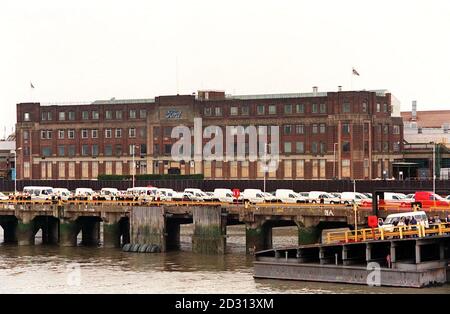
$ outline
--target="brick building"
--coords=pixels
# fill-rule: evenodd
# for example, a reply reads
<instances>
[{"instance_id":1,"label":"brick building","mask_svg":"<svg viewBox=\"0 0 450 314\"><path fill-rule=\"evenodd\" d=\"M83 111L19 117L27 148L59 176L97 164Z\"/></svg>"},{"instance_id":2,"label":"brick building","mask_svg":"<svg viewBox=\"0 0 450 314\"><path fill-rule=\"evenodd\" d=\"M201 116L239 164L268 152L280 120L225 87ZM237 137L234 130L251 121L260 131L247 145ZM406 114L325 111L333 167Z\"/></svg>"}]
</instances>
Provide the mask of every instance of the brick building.
<instances>
[{"instance_id":1,"label":"brick building","mask_svg":"<svg viewBox=\"0 0 450 314\"><path fill-rule=\"evenodd\" d=\"M177 140L170 137L172 128L179 125L193 126L194 118L202 118L203 126L214 125L224 128L228 125L254 126L267 126L276 125L280 127L280 165L277 171L266 174L267 178L288 179L318 179L347 178L364 179L391 176L393 162L401 157L401 148L403 141L403 125L397 100L388 91L351 91L319 92L316 87L312 93L237 96L218 91L200 91L195 95L160 96L154 99L97 101L84 105L59 105L45 106L38 103L22 103L17 105L17 123L16 130L18 153L18 179L95 179L100 174L132 174L133 149L135 154L137 174L159 174L170 173L193 174L202 173L208 179L263 179L264 175L257 162L241 161L174 162L171 157L171 146Z\"/></svg>"}]
</instances>

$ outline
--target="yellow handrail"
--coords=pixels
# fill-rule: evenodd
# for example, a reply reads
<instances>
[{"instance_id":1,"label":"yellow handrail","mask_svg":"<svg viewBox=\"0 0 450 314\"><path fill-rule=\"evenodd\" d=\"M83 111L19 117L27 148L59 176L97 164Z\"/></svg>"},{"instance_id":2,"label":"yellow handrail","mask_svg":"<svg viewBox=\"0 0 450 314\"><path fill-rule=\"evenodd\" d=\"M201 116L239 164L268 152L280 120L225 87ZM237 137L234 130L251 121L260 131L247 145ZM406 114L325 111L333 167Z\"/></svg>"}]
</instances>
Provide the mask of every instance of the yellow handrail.
<instances>
[{"instance_id":1,"label":"yellow handrail","mask_svg":"<svg viewBox=\"0 0 450 314\"><path fill-rule=\"evenodd\" d=\"M402 239L406 237L416 236L420 238L428 236L450 234L450 223L439 223L441 224L432 225L426 229L424 225L402 226L393 227L389 230L385 228L361 229L356 232L352 231L347 231L329 232L327 235L327 244L341 242L349 243L351 238L356 242L374 240L380 239L384 240L387 238L395 238Z\"/></svg>"}]
</instances>

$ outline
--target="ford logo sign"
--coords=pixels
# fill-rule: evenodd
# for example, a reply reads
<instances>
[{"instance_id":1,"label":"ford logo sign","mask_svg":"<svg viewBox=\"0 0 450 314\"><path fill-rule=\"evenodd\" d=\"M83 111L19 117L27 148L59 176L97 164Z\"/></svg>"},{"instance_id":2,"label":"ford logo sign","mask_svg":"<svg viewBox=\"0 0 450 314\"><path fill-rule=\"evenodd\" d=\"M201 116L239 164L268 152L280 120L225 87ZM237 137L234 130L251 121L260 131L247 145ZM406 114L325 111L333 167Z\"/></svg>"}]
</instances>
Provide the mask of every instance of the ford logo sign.
<instances>
[{"instance_id":1,"label":"ford logo sign","mask_svg":"<svg viewBox=\"0 0 450 314\"><path fill-rule=\"evenodd\" d=\"M181 111L173 110L168 110L166 113L166 119L181 119L182 112Z\"/></svg>"}]
</instances>

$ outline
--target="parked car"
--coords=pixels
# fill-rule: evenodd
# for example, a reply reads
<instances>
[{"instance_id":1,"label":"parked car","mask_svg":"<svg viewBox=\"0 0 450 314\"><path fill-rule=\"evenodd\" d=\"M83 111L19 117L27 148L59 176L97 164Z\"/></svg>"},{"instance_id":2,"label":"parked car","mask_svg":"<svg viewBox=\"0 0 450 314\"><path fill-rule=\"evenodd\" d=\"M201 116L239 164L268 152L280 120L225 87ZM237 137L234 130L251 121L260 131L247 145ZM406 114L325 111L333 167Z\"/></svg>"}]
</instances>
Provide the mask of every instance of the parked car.
<instances>
[{"instance_id":1,"label":"parked car","mask_svg":"<svg viewBox=\"0 0 450 314\"><path fill-rule=\"evenodd\" d=\"M272 194L267 192L262 192L265 200L265 202L272 203L280 203L281 201L281 200Z\"/></svg>"},{"instance_id":2,"label":"parked car","mask_svg":"<svg viewBox=\"0 0 450 314\"><path fill-rule=\"evenodd\" d=\"M234 199L233 192L229 189L218 188L214 190L214 198L218 199L221 202L228 203L232 203L236 200Z\"/></svg>"},{"instance_id":3,"label":"parked car","mask_svg":"<svg viewBox=\"0 0 450 314\"><path fill-rule=\"evenodd\" d=\"M418 224L422 224L427 228L429 228L429 224L427 216L425 212L423 211L417 211L415 212L407 212L388 215L381 226L378 226L381 228L385 230L390 232L394 231L395 226L397 221L398 222L403 218L407 219L407 218L415 216L414 217Z\"/></svg>"},{"instance_id":4,"label":"parked car","mask_svg":"<svg viewBox=\"0 0 450 314\"><path fill-rule=\"evenodd\" d=\"M245 189L242 194L243 201L246 202L255 203L253 204L260 203L264 203L266 200L263 192L259 189Z\"/></svg>"},{"instance_id":5,"label":"parked car","mask_svg":"<svg viewBox=\"0 0 450 314\"><path fill-rule=\"evenodd\" d=\"M92 200L92 199L96 193L95 192L93 189L89 188L78 188L75 190L75 194L74 196L78 198L82 198L90 200Z\"/></svg>"},{"instance_id":6,"label":"parked car","mask_svg":"<svg viewBox=\"0 0 450 314\"><path fill-rule=\"evenodd\" d=\"M9 197L4 194L5 193L0 192L0 200L4 201L5 200L9 200Z\"/></svg>"},{"instance_id":7,"label":"parked car","mask_svg":"<svg viewBox=\"0 0 450 314\"><path fill-rule=\"evenodd\" d=\"M415 193L415 198L414 196L415 201L410 204L416 204L420 207L426 209L424 208L437 207L446 207L450 206L450 200L444 198L432 192L424 191L419 191Z\"/></svg>"},{"instance_id":8,"label":"parked car","mask_svg":"<svg viewBox=\"0 0 450 314\"><path fill-rule=\"evenodd\" d=\"M23 193L28 194L31 196L31 200L51 200L53 197L53 189L52 187L40 186L28 186L23 188Z\"/></svg>"},{"instance_id":9,"label":"parked car","mask_svg":"<svg viewBox=\"0 0 450 314\"><path fill-rule=\"evenodd\" d=\"M106 200L110 200L108 201L115 200L119 195L119 190L116 188L102 188L100 191L100 197L104 198Z\"/></svg>"},{"instance_id":10,"label":"parked car","mask_svg":"<svg viewBox=\"0 0 450 314\"><path fill-rule=\"evenodd\" d=\"M346 205L349 205L354 203L354 202L359 205L360 204L365 200L365 201L370 200L368 197L361 193L357 192L343 192L341 195L341 202Z\"/></svg>"},{"instance_id":11,"label":"parked car","mask_svg":"<svg viewBox=\"0 0 450 314\"><path fill-rule=\"evenodd\" d=\"M281 200L282 203L307 203L308 199L305 197L289 189L277 189L275 192L275 197Z\"/></svg>"},{"instance_id":12,"label":"parked car","mask_svg":"<svg viewBox=\"0 0 450 314\"><path fill-rule=\"evenodd\" d=\"M172 189L168 188L158 188L157 193L157 198L159 197L160 200L165 201L181 201L185 200L185 196L184 193L177 192Z\"/></svg>"},{"instance_id":13,"label":"parked car","mask_svg":"<svg viewBox=\"0 0 450 314\"><path fill-rule=\"evenodd\" d=\"M340 198L336 197L331 194L326 192L316 191L311 191L313 192L309 192L309 196L308 198L311 203L331 204L340 204L341 202Z\"/></svg>"},{"instance_id":14,"label":"parked car","mask_svg":"<svg viewBox=\"0 0 450 314\"><path fill-rule=\"evenodd\" d=\"M126 194L136 197L137 197L142 200L148 201L152 201L156 199L157 191L158 193L158 188L156 187L136 187L132 188L128 188L126 192Z\"/></svg>"},{"instance_id":15,"label":"parked car","mask_svg":"<svg viewBox=\"0 0 450 314\"><path fill-rule=\"evenodd\" d=\"M184 191L185 194L189 194L192 196L186 195L186 196L195 201L208 201L208 202L212 201L213 198L204 192L200 189L196 188L186 188Z\"/></svg>"},{"instance_id":16,"label":"parked car","mask_svg":"<svg viewBox=\"0 0 450 314\"><path fill-rule=\"evenodd\" d=\"M58 198L65 201L69 200L73 195L72 194L67 188L54 188L53 190L53 194Z\"/></svg>"}]
</instances>

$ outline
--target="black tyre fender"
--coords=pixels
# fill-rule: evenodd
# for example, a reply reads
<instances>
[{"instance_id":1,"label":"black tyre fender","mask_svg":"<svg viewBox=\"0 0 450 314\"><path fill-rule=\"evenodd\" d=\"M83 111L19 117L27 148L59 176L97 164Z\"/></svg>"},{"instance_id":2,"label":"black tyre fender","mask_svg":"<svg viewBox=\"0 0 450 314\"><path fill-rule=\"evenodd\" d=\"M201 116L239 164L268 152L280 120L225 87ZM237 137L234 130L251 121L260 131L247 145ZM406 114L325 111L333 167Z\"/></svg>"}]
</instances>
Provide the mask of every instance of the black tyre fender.
<instances>
[{"instance_id":1,"label":"black tyre fender","mask_svg":"<svg viewBox=\"0 0 450 314\"><path fill-rule=\"evenodd\" d=\"M141 245L140 246L138 252L141 253L145 253L148 247L148 244L143 244Z\"/></svg>"},{"instance_id":2,"label":"black tyre fender","mask_svg":"<svg viewBox=\"0 0 450 314\"><path fill-rule=\"evenodd\" d=\"M130 252L138 252L140 245L141 244L133 244L130 250Z\"/></svg>"},{"instance_id":3,"label":"black tyre fender","mask_svg":"<svg viewBox=\"0 0 450 314\"><path fill-rule=\"evenodd\" d=\"M122 251L127 252L129 252L132 246L130 243L126 243L128 244L124 244L122 248Z\"/></svg>"}]
</instances>

